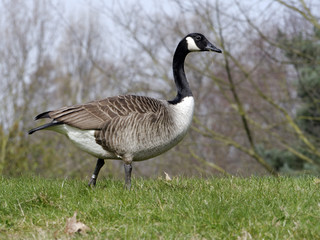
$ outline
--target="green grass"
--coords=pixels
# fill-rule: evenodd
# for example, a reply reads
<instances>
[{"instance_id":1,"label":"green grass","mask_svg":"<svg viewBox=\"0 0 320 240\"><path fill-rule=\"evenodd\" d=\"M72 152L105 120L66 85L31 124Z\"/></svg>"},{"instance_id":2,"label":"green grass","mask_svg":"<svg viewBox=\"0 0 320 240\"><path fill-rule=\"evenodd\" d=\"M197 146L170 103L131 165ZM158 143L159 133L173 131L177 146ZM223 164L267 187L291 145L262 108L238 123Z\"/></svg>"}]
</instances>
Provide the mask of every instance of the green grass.
<instances>
[{"instance_id":1,"label":"green grass","mask_svg":"<svg viewBox=\"0 0 320 240\"><path fill-rule=\"evenodd\" d=\"M176 178L169 182L161 179L153 180L133 179L133 188L130 192L123 189L123 182L118 180L99 179L95 190L86 187L87 182L78 180L46 179L36 177L2 178L0 180L0 239L66 239L71 238L64 233L66 219L70 217L77 211L78 215L77 220L82 222L92 229L85 235L75 234L75 239L320 239L320 185L314 177L291 178L287 177L273 178L269 177L196 179Z\"/></svg>"}]
</instances>

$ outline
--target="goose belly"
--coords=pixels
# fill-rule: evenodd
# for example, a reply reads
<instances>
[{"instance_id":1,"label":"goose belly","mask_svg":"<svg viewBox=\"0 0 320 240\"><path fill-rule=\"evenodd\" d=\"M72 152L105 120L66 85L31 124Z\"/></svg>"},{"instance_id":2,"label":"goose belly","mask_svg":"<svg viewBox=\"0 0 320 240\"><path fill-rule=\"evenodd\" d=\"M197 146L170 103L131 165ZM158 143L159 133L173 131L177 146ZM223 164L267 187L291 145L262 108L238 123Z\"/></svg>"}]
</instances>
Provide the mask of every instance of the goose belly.
<instances>
[{"instance_id":1,"label":"goose belly","mask_svg":"<svg viewBox=\"0 0 320 240\"><path fill-rule=\"evenodd\" d=\"M95 130L83 130L75 128L65 124L61 124L63 125L58 125L50 130L60 133L67 136L70 141L77 147L82 150L98 158L107 159L121 159L121 155L125 154L129 154L133 157L133 161L139 161L146 160L159 155L167 151L176 145L182 140L186 133L182 133L178 135L173 137L170 141L155 137L147 142L135 144L133 143L136 142L129 137L122 141L121 147L117 146L114 153L105 150L100 144L96 143L96 139L94 135Z\"/></svg>"},{"instance_id":2,"label":"goose belly","mask_svg":"<svg viewBox=\"0 0 320 240\"><path fill-rule=\"evenodd\" d=\"M170 141L152 142L147 146L141 147L140 149L136 149L136 151L134 155L133 156L133 160L136 161L141 161L149 159L157 156L169 150L178 144L183 138L186 134L186 132L177 136Z\"/></svg>"},{"instance_id":3,"label":"goose belly","mask_svg":"<svg viewBox=\"0 0 320 240\"><path fill-rule=\"evenodd\" d=\"M115 146L115 153L106 151L102 146L97 143L94 134L96 130L83 130L75 128L65 124L61 124L49 129L67 136L70 141L77 147L82 150L96 157L104 159L121 159L121 155L128 154L132 156L134 161L140 161L149 159L167 151L178 143L184 136L180 136L176 137L169 142L156 137L151 140L138 143L134 144L134 142L138 142L137 139L133 140L132 138L128 136L120 142L122 142L121 146Z\"/></svg>"}]
</instances>

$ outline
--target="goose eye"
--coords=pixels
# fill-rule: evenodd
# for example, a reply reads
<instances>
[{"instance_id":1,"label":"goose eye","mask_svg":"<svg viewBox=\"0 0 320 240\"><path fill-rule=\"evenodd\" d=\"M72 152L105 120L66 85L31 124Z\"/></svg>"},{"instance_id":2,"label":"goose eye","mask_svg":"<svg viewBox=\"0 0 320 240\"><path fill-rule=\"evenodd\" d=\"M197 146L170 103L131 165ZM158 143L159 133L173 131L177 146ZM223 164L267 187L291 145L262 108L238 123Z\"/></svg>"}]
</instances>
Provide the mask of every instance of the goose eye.
<instances>
[{"instance_id":1,"label":"goose eye","mask_svg":"<svg viewBox=\"0 0 320 240\"><path fill-rule=\"evenodd\" d=\"M195 39L197 41L199 41L203 38L199 35L197 35Z\"/></svg>"}]
</instances>

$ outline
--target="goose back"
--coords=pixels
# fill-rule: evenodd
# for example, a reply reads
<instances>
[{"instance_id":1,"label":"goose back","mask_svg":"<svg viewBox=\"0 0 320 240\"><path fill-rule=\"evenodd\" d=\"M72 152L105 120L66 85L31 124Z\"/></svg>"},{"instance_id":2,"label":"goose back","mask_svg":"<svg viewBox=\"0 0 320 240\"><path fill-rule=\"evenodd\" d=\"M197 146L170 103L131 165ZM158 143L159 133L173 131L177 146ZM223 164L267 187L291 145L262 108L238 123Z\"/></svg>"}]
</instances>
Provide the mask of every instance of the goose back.
<instances>
[{"instance_id":1,"label":"goose back","mask_svg":"<svg viewBox=\"0 0 320 240\"><path fill-rule=\"evenodd\" d=\"M57 110L47 112L48 117L57 121L68 125L74 127L84 130L97 130L101 129L105 122L113 119L130 115L135 114L140 115L156 113L160 109L157 109L157 102L148 97L131 95L127 95L123 96L119 96L111 97L96 101L93 101L85 104L66 107L63 107Z\"/></svg>"}]
</instances>

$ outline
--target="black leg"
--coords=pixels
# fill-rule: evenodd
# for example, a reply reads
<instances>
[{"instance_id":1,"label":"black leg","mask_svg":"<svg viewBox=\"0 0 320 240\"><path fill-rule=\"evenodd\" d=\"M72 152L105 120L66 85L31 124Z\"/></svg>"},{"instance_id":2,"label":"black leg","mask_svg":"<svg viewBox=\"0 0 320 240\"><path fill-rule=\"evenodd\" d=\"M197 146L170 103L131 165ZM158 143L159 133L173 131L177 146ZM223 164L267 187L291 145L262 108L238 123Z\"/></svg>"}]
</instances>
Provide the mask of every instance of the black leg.
<instances>
[{"instance_id":1,"label":"black leg","mask_svg":"<svg viewBox=\"0 0 320 240\"><path fill-rule=\"evenodd\" d=\"M105 164L104 159L98 159L96 165L95 169L90 181L89 182L88 186L94 185L93 186L97 185L96 184L96 181L100 170L103 166Z\"/></svg>"},{"instance_id":2,"label":"black leg","mask_svg":"<svg viewBox=\"0 0 320 240\"><path fill-rule=\"evenodd\" d=\"M129 191L131 188L131 177L132 167L131 163L127 164L127 163L124 164L125 174L125 186Z\"/></svg>"}]
</instances>

